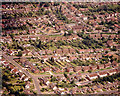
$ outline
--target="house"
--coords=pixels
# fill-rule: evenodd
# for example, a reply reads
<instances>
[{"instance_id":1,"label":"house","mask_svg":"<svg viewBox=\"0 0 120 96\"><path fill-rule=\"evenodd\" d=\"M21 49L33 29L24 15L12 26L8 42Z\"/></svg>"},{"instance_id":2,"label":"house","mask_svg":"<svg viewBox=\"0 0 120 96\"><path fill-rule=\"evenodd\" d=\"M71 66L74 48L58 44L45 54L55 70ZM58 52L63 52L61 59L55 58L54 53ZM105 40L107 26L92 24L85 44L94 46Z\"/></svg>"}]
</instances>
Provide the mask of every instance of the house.
<instances>
[{"instance_id":1,"label":"house","mask_svg":"<svg viewBox=\"0 0 120 96\"><path fill-rule=\"evenodd\" d=\"M64 71L59 69L60 68L54 67L53 66L52 71L58 73L62 71Z\"/></svg>"},{"instance_id":2,"label":"house","mask_svg":"<svg viewBox=\"0 0 120 96\"><path fill-rule=\"evenodd\" d=\"M8 68L10 68L11 70L14 69L14 66L10 64L9 63Z\"/></svg>"},{"instance_id":3,"label":"house","mask_svg":"<svg viewBox=\"0 0 120 96\"><path fill-rule=\"evenodd\" d=\"M12 73L17 74L19 72L17 68L13 68L15 69L11 70Z\"/></svg>"},{"instance_id":4,"label":"house","mask_svg":"<svg viewBox=\"0 0 120 96\"><path fill-rule=\"evenodd\" d=\"M109 48L105 48L102 50L106 51L110 51L110 49Z\"/></svg>"},{"instance_id":5,"label":"house","mask_svg":"<svg viewBox=\"0 0 120 96\"><path fill-rule=\"evenodd\" d=\"M83 17L83 20L87 20L88 18L87 17Z\"/></svg>"},{"instance_id":6,"label":"house","mask_svg":"<svg viewBox=\"0 0 120 96\"><path fill-rule=\"evenodd\" d=\"M40 72L39 69L38 69L34 67L32 67L31 71L34 73L39 73Z\"/></svg>"},{"instance_id":7,"label":"house","mask_svg":"<svg viewBox=\"0 0 120 96\"><path fill-rule=\"evenodd\" d=\"M103 71L98 73L99 77L103 77L108 76L108 72L107 71Z\"/></svg>"},{"instance_id":8,"label":"house","mask_svg":"<svg viewBox=\"0 0 120 96\"><path fill-rule=\"evenodd\" d=\"M30 56L34 55L30 52L32 51L26 50L23 51L23 56L28 55L32 55Z\"/></svg>"},{"instance_id":9,"label":"house","mask_svg":"<svg viewBox=\"0 0 120 96\"><path fill-rule=\"evenodd\" d=\"M62 54L62 49L56 49L55 52L57 54Z\"/></svg>"},{"instance_id":10,"label":"house","mask_svg":"<svg viewBox=\"0 0 120 96\"><path fill-rule=\"evenodd\" d=\"M20 81L25 75L21 72L19 72L18 74L20 77Z\"/></svg>"},{"instance_id":11,"label":"house","mask_svg":"<svg viewBox=\"0 0 120 96\"><path fill-rule=\"evenodd\" d=\"M73 56L74 57L69 57L69 59L70 61L77 60L77 57Z\"/></svg>"},{"instance_id":12,"label":"house","mask_svg":"<svg viewBox=\"0 0 120 96\"><path fill-rule=\"evenodd\" d=\"M70 94L76 94L74 93L79 92L79 89L77 87L73 87L70 91Z\"/></svg>"},{"instance_id":13,"label":"house","mask_svg":"<svg viewBox=\"0 0 120 96\"><path fill-rule=\"evenodd\" d=\"M43 78L39 78L39 81L44 84L46 85L50 85L48 84L50 83L47 77L41 77Z\"/></svg>"},{"instance_id":14,"label":"house","mask_svg":"<svg viewBox=\"0 0 120 96\"><path fill-rule=\"evenodd\" d=\"M50 67L44 67L42 70L45 72L49 72L50 71Z\"/></svg>"},{"instance_id":15,"label":"house","mask_svg":"<svg viewBox=\"0 0 120 96\"><path fill-rule=\"evenodd\" d=\"M103 64L99 64L98 66L97 64L97 69L104 69L104 65Z\"/></svg>"},{"instance_id":16,"label":"house","mask_svg":"<svg viewBox=\"0 0 120 96\"><path fill-rule=\"evenodd\" d=\"M54 53L50 50L45 50L45 53L48 54L52 54Z\"/></svg>"},{"instance_id":17,"label":"house","mask_svg":"<svg viewBox=\"0 0 120 96\"><path fill-rule=\"evenodd\" d=\"M45 55L46 54L45 50L40 50L38 53L41 55Z\"/></svg>"},{"instance_id":18,"label":"house","mask_svg":"<svg viewBox=\"0 0 120 96\"><path fill-rule=\"evenodd\" d=\"M94 70L93 71L97 69L97 66L95 64L94 66L90 66L90 70Z\"/></svg>"},{"instance_id":19,"label":"house","mask_svg":"<svg viewBox=\"0 0 120 96\"><path fill-rule=\"evenodd\" d=\"M78 67L74 67L73 70L75 72L77 72L82 71L82 67L80 66L76 66Z\"/></svg>"},{"instance_id":20,"label":"house","mask_svg":"<svg viewBox=\"0 0 120 96\"><path fill-rule=\"evenodd\" d=\"M104 68L106 68L111 67L111 63L110 62L106 64L104 64Z\"/></svg>"},{"instance_id":21,"label":"house","mask_svg":"<svg viewBox=\"0 0 120 96\"><path fill-rule=\"evenodd\" d=\"M96 73L92 73L88 75L85 77L89 80L95 79L98 78L98 74Z\"/></svg>"},{"instance_id":22,"label":"house","mask_svg":"<svg viewBox=\"0 0 120 96\"><path fill-rule=\"evenodd\" d=\"M63 54L68 54L69 52L70 51L66 48L63 48L62 50Z\"/></svg>"},{"instance_id":23,"label":"house","mask_svg":"<svg viewBox=\"0 0 120 96\"><path fill-rule=\"evenodd\" d=\"M66 72L73 72L73 68L71 67L67 67L69 68L65 68Z\"/></svg>"},{"instance_id":24,"label":"house","mask_svg":"<svg viewBox=\"0 0 120 96\"><path fill-rule=\"evenodd\" d=\"M7 61L0 63L3 64L4 67L7 67L9 64L9 62L5 62Z\"/></svg>"},{"instance_id":25,"label":"house","mask_svg":"<svg viewBox=\"0 0 120 96\"><path fill-rule=\"evenodd\" d=\"M115 61L112 62L112 67L116 67L120 65Z\"/></svg>"},{"instance_id":26,"label":"house","mask_svg":"<svg viewBox=\"0 0 120 96\"><path fill-rule=\"evenodd\" d=\"M76 83L81 81L82 77L81 75L78 75L74 76L74 78Z\"/></svg>"},{"instance_id":27,"label":"house","mask_svg":"<svg viewBox=\"0 0 120 96\"><path fill-rule=\"evenodd\" d=\"M30 82L28 80L25 84L25 89L29 89L30 87Z\"/></svg>"},{"instance_id":28,"label":"house","mask_svg":"<svg viewBox=\"0 0 120 96\"><path fill-rule=\"evenodd\" d=\"M91 69L90 68L89 66L88 66L82 66L82 71L86 72Z\"/></svg>"},{"instance_id":29,"label":"house","mask_svg":"<svg viewBox=\"0 0 120 96\"><path fill-rule=\"evenodd\" d=\"M85 49L81 49L80 48L79 53L84 53L85 51Z\"/></svg>"},{"instance_id":30,"label":"house","mask_svg":"<svg viewBox=\"0 0 120 96\"><path fill-rule=\"evenodd\" d=\"M113 74L117 73L117 69L110 69L108 72L109 75L113 75Z\"/></svg>"},{"instance_id":31,"label":"house","mask_svg":"<svg viewBox=\"0 0 120 96\"><path fill-rule=\"evenodd\" d=\"M76 53L75 49L71 48L69 48L69 52L70 54L75 53Z\"/></svg>"},{"instance_id":32,"label":"house","mask_svg":"<svg viewBox=\"0 0 120 96\"><path fill-rule=\"evenodd\" d=\"M28 81L29 78L26 76L25 75L22 79L22 80L27 81Z\"/></svg>"},{"instance_id":33,"label":"house","mask_svg":"<svg viewBox=\"0 0 120 96\"><path fill-rule=\"evenodd\" d=\"M108 40L107 43L108 47L111 47L112 49L113 45L114 45L112 40Z\"/></svg>"},{"instance_id":34,"label":"house","mask_svg":"<svg viewBox=\"0 0 120 96\"><path fill-rule=\"evenodd\" d=\"M49 88L54 90L58 89L57 88L54 83L49 83Z\"/></svg>"}]
</instances>

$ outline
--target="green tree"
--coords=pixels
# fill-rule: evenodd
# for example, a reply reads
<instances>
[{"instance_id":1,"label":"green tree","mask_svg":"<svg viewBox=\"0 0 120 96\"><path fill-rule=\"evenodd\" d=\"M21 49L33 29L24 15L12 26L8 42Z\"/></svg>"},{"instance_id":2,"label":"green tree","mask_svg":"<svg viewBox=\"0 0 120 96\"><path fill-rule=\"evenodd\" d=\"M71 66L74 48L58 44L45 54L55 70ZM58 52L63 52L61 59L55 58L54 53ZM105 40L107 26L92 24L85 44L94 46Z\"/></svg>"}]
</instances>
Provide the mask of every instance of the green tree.
<instances>
[{"instance_id":1,"label":"green tree","mask_svg":"<svg viewBox=\"0 0 120 96\"><path fill-rule=\"evenodd\" d=\"M17 56L22 56L22 51L19 51Z\"/></svg>"}]
</instances>

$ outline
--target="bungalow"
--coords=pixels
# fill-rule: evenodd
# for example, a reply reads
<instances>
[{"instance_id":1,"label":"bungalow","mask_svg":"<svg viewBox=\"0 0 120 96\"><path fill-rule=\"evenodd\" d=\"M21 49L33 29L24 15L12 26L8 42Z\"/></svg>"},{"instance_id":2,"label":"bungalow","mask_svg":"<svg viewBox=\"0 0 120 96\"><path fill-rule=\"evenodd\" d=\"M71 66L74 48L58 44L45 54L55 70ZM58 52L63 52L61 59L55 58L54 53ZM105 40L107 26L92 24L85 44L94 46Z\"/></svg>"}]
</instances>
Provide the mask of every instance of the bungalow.
<instances>
[{"instance_id":1,"label":"bungalow","mask_svg":"<svg viewBox=\"0 0 120 96\"><path fill-rule=\"evenodd\" d=\"M103 77L108 76L108 75L107 71L103 71L98 73L99 77Z\"/></svg>"},{"instance_id":2,"label":"bungalow","mask_svg":"<svg viewBox=\"0 0 120 96\"><path fill-rule=\"evenodd\" d=\"M30 36L29 39L34 40L36 40L36 37L34 36Z\"/></svg>"},{"instance_id":3,"label":"bungalow","mask_svg":"<svg viewBox=\"0 0 120 96\"><path fill-rule=\"evenodd\" d=\"M110 39L114 39L116 36L117 35L113 34L109 36Z\"/></svg>"},{"instance_id":4,"label":"bungalow","mask_svg":"<svg viewBox=\"0 0 120 96\"><path fill-rule=\"evenodd\" d=\"M23 56L28 55L32 55L30 56L34 55L30 52L32 51L26 50L23 51Z\"/></svg>"}]
</instances>

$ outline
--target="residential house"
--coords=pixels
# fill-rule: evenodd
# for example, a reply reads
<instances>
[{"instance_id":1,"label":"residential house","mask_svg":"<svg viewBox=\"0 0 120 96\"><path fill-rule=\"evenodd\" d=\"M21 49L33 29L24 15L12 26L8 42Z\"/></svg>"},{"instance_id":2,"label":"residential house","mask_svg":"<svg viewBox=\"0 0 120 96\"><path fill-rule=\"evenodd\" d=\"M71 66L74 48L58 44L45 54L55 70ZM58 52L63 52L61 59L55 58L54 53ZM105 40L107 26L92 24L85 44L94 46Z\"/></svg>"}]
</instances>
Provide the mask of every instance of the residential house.
<instances>
[{"instance_id":1,"label":"residential house","mask_svg":"<svg viewBox=\"0 0 120 96\"><path fill-rule=\"evenodd\" d=\"M70 61L77 60L77 57L73 56L74 57L69 57L69 59Z\"/></svg>"},{"instance_id":2,"label":"residential house","mask_svg":"<svg viewBox=\"0 0 120 96\"><path fill-rule=\"evenodd\" d=\"M112 40L108 40L107 43L108 47L112 47L111 48L115 45L114 44Z\"/></svg>"},{"instance_id":3,"label":"residential house","mask_svg":"<svg viewBox=\"0 0 120 96\"><path fill-rule=\"evenodd\" d=\"M62 49L56 49L55 52L57 54L62 54Z\"/></svg>"},{"instance_id":4,"label":"residential house","mask_svg":"<svg viewBox=\"0 0 120 96\"><path fill-rule=\"evenodd\" d=\"M104 63L104 68L106 68L111 67L111 63L110 62L105 64Z\"/></svg>"},{"instance_id":5,"label":"residential house","mask_svg":"<svg viewBox=\"0 0 120 96\"><path fill-rule=\"evenodd\" d=\"M49 83L49 88L53 90L56 90L57 88L55 84L53 83Z\"/></svg>"},{"instance_id":6,"label":"residential house","mask_svg":"<svg viewBox=\"0 0 120 96\"><path fill-rule=\"evenodd\" d=\"M80 66L76 66L78 67L74 67L73 70L75 72L77 72L82 71L82 67Z\"/></svg>"},{"instance_id":7,"label":"residential house","mask_svg":"<svg viewBox=\"0 0 120 96\"><path fill-rule=\"evenodd\" d=\"M63 48L62 50L63 54L68 54L69 52L70 51L66 48Z\"/></svg>"},{"instance_id":8,"label":"residential house","mask_svg":"<svg viewBox=\"0 0 120 96\"><path fill-rule=\"evenodd\" d=\"M120 65L115 61L112 62L112 67L118 67Z\"/></svg>"},{"instance_id":9,"label":"residential house","mask_svg":"<svg viewBox=\"0 0 120 96\"><path fill-rule=\"evenodd\" d=\"M99 64L98 66L97 64L97 69L104 69L104 65L103 64Z\"/></svg>"},{"instance_id":10,"label":"residential house","mask_svg":"<svg viewBox=\"0 0 120 96\"><path fill-rule=\"evenodd\" d=\"M117 73L117 69L111 69L108 71L108 75L112 75Z\"/></svg>"},{"instance_id":11,"label":"residential house","mask_svg":"<svg viewBox=\"0 0 120 96\"><path fill-rule=\"evenodd\" d=\"M88 66L82 66L82 71L86 72L91 69L90 68L89 66Z\"/></svg>"},{"instance_id":12,"label":"residential house","mask_svg":"<svg viewBox=\"0 0 120 96\"><path fill-rule=\"evenodd\" d=\"M90 66L90 70L94 71L95 69L96 71L97 67L95 64L94 66Z\"/></svg>"},{"instance_id":13,"label":"residential house","mask_svg":"<svg viewBox=\"0 0 120 96\"><path fill-rule=\"evenodd\" d=\"M45 50L45 53L48 54L53 54L53 51L51 50Z\"/></svg>"},{"instance_id":14,"label":"residential house","mask_svg":"<svg viewBox=\"0 0 120 96\"><path fill-rule=\"evenodd\" d=\"M92 73L86 76L86 77L88 80L92 80L98 78L98 74L96 73Z\"/></svg>"},{"instance_id":15,"label":"residential house","mask_svg":"<svg viewBox=\"0 0 120 96\"><path fill-rule=\"evenodd\" d=\"M51 70L50 67L44 67L42 70L45 72L49 72Z\"/></svg>"},{"instance_id":16,"label":"residential house","mask_svg":"<svg viewBox=\"0 0 120 96\"><path fill-rule=\"evenodd\" d=\"M108 76L108 72L107 71L103 71L98 73L99 77L103 77Z\"/></svg>"},{"instance_id":17,"label":"residential house","mask_svg":"<svg viewBox=\"0 0 120 96\"><path fill-rule=\"evenodd\" d=\"M66 72L73 72L73 68L71 67L65 68L66 70Z\"/></svg>"},{"instance_id":18,"label":"residential house","mask_svg":"<svg viewBox=\"0 0 120 96\"><path fill-rule=\"evenodd\" d=\"M69 52L70 54L75 53L76 53L75 49L71 48L69 48Z\"/></svg>"}]
</instances>

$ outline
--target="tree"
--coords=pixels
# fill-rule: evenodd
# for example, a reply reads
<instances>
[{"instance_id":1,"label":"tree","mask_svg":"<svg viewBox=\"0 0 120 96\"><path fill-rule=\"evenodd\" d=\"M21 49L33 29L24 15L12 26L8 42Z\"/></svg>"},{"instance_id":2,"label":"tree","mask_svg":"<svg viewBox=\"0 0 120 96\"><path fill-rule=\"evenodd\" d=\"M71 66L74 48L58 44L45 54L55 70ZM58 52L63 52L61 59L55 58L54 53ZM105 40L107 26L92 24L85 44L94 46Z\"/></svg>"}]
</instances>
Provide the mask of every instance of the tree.
<instances>
[{"instance_id":1,"label":"tree","mask_svg":"<svg viewBox=\"0 0 120 96\"><path fill-rule=\"evenodd\" d=\"M22 56L22 51L19 51L18 54L18 56Z\"/></svg>"},{"instance_id":2,"label":"tree","mask_svg":"<svg viewBox=\"0 0 120 96\"><path fill-rule=\"evenodd\" d=\"M54 62L54 58L52 56L50 59L51 62Z\"/></svg>"},{"instance_id":3,"label":"tree","mask_svg":"<svg viewBox=\"0 0 120 96\"><path fill-rule=\"evenodd\" d=\"M67 78L68 77L66 73L64 73L64 76Z\"/></svg>"}]
</instances>

